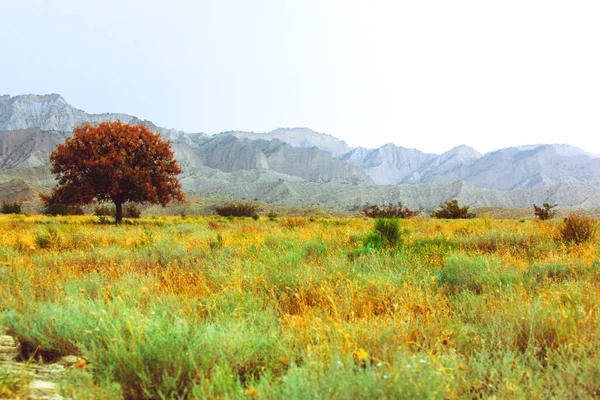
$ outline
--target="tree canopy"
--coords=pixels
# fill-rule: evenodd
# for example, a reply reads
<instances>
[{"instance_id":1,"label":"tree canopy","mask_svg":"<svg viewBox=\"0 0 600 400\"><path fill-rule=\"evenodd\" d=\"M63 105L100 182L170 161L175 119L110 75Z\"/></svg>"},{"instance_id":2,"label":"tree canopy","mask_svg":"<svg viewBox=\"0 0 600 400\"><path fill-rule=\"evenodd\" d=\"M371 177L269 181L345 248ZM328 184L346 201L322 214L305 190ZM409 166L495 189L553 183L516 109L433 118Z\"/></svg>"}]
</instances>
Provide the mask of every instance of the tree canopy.
<instances>
[{"instance_id":1,"label":"tree canopy","mask_svg":"<svg viewBox=\"0 0 600 400\"><path fill-rule=\"evenodd\" d=\"M116 208L116 223L122 222L122 205L127 202L160 204L164 206L171 201L184 199L180 183L176 176L183 172L173 157L170 143L143 125L130 125L117 121L115 122L103 122L96 126L85 124L74 129L74 134L63 143L58 145L51 155L52 172L56 175L58 183L48 200L58 204L89 204L94 202L112 201Z\"/></svg>"}]
</instances>

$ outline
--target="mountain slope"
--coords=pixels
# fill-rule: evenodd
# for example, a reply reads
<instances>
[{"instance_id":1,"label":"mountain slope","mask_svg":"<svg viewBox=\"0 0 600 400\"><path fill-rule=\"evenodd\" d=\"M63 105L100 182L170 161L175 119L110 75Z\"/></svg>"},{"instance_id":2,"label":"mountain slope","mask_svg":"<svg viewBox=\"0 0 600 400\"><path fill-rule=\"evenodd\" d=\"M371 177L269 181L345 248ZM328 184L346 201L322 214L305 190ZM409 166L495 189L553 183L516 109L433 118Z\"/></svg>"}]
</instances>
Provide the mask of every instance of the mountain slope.
<instances>
[{"instance_id":1,"label":"mountain slope","mask_svg":"<svg viewBox=\"0 0 600 400\"><path fill-rule=\"evenodd\" d=\"M468 182L479 187L501 190L509 190L558 185L562 183L579 182L600 182L600 159L590 157L579 149L562 145L540 145L521 148L508 148L489 153L479 159L470 165L468 173L464 179Z\"/></svg>"},{"instance_id":2,"label":"mountain slope","mask_svg":"<svg viewBox=\"0 0 600 400\"><path fill-rule=\"evenodd\" d=\"M48 165L50 153L53 151L57 144L63 142L67 135L63 132L49 131L44 132L37 128L30 128L22 130L8 131L0 132L0 169L28 168Z\"/></svg>"},{"instance_id":3,"label":"mountain slope","mask_svg":"<svg viewBox=\"0 0 600 400\"><path fill-rule=\"evenodd\" d=\"M229 173L249 179L257 185L278 185L277 194L287 193L291 197L318 191L308 183L325 184L328 190L354 191L359 199L363 190L375 193L392 193L390 188L377 189L369 183L388 185L403 183L449 183L474 196L473 187L497 190L510 190L555 187L570 183L585 183L594 187L600 183L600 158L591 156L580 149L566 145L533 145L503 149L483 155L466 146L460 146L440 155L426 153L389 144L376 149L349 148L346 143L332 136L312 131L306 128L280 129L265 133L243 132L227 132L212 136L201 133L190 134L176 130L157 127L152 123L127 114L89 114L70 105L59 94L47 95L0 96L0 181L24 178L45 186L53 181L48 171L48 157L58 142L62 142L75 125L119 119L129 123L143 123L170 140L176 157L184 169L184 178L191 177L198 181L198 174L205 173L217 180L230 180ZM586 185L570 187L582 193L592 193ZM494 195L498 204L510 204L500 194ZM567 203L581 194L565 193ZM264 182L265 176L279 176L275 181ZM423 198L418 201L424 204L429 200ZM420 189L420 197L426 190Z\"/></svg>"},{"instance_id":4,"label":"mountain slope","mask_svg":"<svg viewBox=\"0 0 600 400\"><path fill-rule=\"evenodd\" d=\"M86 123L97 124L104 121L113 121L120 120L126 123L135 124L142 123L146 125L152 130L160 133L169 140L184 142L192 147L206 139L208 135L202 133L188 134L178 130L159 127L148 121L127 114L119 113L89 114L82 110L77 109L68 104L64 98L56 93L48 95L21 95L12 97L7 95L0 96L0 131L17 130L23 130L31 128L37 128L42 131L72 132L73 127Z\"/></svg>"},{"instance_id":5,"label":"mountain slope","mask_svg":"<svg viewBox=\"0 0 600 400\"><path fill-rule=\"evenodd\" d=\"M224 132L220 135L231 135L240 138L251 139L255 140L260 139L268 141L274 139L278 139L288 144L293 147L297 147L306 148L315 147L330 153L335 157L340 156L346 153L350 150L348 146L345 142L330 135L325 134L313 131L307 128L280 128L269 132L261 133L238 131Z\"/></svg>"},{"instance_id":6,"label":"mountain slope","mask_svg":"<svg viewBox=\"0 0 600 400\"><path fill-rule=\"evenodd\" d=\"M241 139L233 135L218 135L197 148L196 152L206 166L226 172L231 172L239 170L268 169L287 175L297 176L309 181L322 182L336 181L354 183L372 183L371 179L357 167L333 158L331 154L314 147L309 148L293 147L279 140L259 140Z\"/></svg>"},{"instance_id":7,"label":"mountain slope","mask_svg":"<svg viewBox=\"0 0 600 400\"><path fill-rule=\"evenodd\" d=\"M420 168L435 157L435 155L422 152L416 149L410 149L396 146L390 143L377 149L369 150L361 148L355 149L344 155L341 159L349 162L364 170L373 180L376 184L395 184L399 183L409 175Z\"/></svg>"},{"instance_id":8,"label":"mountain slope","mask_svg":"<svg viewBox=\"0 0 600 400\"><path fill-rule=\"evenodd\" d=\"M403 179L402 183L433 182L452 182L465 179L469 173L468 167L483 156L482 154L470 147L463 145L454 148L442 154L431 159L418 169Z\"/></svg>"}]
</instances>

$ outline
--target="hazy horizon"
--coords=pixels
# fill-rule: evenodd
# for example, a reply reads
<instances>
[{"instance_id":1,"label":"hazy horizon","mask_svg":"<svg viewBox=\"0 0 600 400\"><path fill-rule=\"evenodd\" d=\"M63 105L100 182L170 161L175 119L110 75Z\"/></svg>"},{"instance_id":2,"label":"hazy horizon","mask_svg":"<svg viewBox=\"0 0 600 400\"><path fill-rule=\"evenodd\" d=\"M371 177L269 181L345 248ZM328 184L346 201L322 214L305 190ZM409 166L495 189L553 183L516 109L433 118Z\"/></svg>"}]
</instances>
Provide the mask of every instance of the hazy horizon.
<instances>
[{"instance_id":1,"label":"hazy horizon","mask_svg":"<svg viewBox=\"0 0 600 400\"><path fill-rule=\"evenodd\" d=\"M211 134L233 130L267 132L280 127L305 127L340 138L353 147L377 148L387 143L439 154L463 143L483 153L503 148L543 143L566 143L599 155L600 55L596 50L600 42L600 4L589 0L576 3L510 1L494 4L472 1L420 3L385 1L275 1L176 1L168 3L136 0L87 3L70 0L24 0L2 5L6 31L11 33L0 38L0 50L4 57L0 72L6 79L1 90L10 95L59 93L73 106L89 113L119 112L131 114L164 127Z\"/></svg>"}]
</instances>

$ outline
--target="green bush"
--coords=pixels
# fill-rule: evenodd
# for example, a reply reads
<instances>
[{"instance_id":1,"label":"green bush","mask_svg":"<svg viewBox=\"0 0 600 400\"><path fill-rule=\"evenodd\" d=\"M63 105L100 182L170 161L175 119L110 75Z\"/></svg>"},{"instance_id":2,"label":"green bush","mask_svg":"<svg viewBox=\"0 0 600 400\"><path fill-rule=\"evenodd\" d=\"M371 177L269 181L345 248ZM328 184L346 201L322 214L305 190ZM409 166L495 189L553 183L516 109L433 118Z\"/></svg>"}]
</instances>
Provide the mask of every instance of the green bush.
<instances>
[{"instance_id":1,"label":"green bush","mask_svg":"<svg viewBox=\"0 0 600 400\"><path fill-rule=\"evenodd\" d=\"M228 217L228 216L237 217L250 217L258 211L258 206L251 202L239 202L237 203L230 203L220 206L216 207L215 211L218 215Z\"/></svg>"},{"instance_id":2,"label":"green bush","mask_svg":"<svg viewBox=\"0 0 600 400\"><path fill-rule=\"evenodd\" d=\"M308 258L317 259L325 255L327 251L327 247L323 242L308 241L304 247L304 255Z\"/></svg>"},{"instance_id":3,"label":"green bush","mask_svg":"<svg viewBox=\"0 0 600 400\"><path fill-rule=\"evenodd\" d=\"M404 207L402 203L398 201L397 206L390 202L387 206L385 205L374 205L364 208L361 213L365 216L369 218L411 218L416 216L421 213L421 209L415 210L411 210L406 207Z\"/></svg>"},{"instance_id":4,"label":"green bush","mask_svg":"<svg viewBox=\"0 0 600 400\"><path fill-rule=\"evenodd\" d=\"M141 214L141 211L136 203L128 203L124 208L123 212L123 216L124 218L128 218L135 219L140 218Z\"/></svg>"},{"instance_id":5,"label":"green bush","mask_svg":"<svg viewBox=\"0 0 600 400\"><path fill-rule=\"evenodd\" d=\"M499 265L481 257L471 258L464 255L453 255L448 258L444 265L444 268L437 274L436 281L447 290L450 294L454 294L465 291L469 291L480 294L493 287L497 287L508 284L512 285L519 279L515 272L514 274L502 273L498 268Z\"/></svg>"},{"instance_id":6,"label":"green bush","mask_svg":"<svg viewBox=\"0 0 600 400\"><path fill-rule=\"evenodd\" d=\"M81 205L74 205L58 203L52 198L52 196L40 194L40 198L43 205L42 214L55 216L59 215L63 216L68 215L84 215L84 211Z\"/></svg>"},{"instance_id":7,"label":"green bush","mask_svg":"<svg viewBox=\"0 0 600 400\"><path fill-rule=\"evenodd\" d=\"M94 208L94 215L100 217L104 216L105 217L114 217L116 213L116 209L115 209L114 205L104 204L100 205L99 205Z\"/></svg>"},{"instance_id":8,"label":"green bush","mask_svg":"<svg viewBox=\"0 0 600 400\"><path fill-rule=\"evenodd\" d=\"M42 214L55 216L59 215L63 216L70 215L84 215L85 213L82 206L76 205L52 204L48 204L43 207Z\"/></svg>"},{"instance_id":9,"label":"green bush","mask_svg":"<svg viewBox=\"0 0 600 400\"><path fill-rule=\"evenodd\" d=\"M383 239L384 239L388 246L393 247L399 244L400 240L400 232L399 223L396 218L377 218L375 221L375 231L380 234Z\"/></svg>"},{"instance_id":10,"label":"green bush","mask_svg":"<svg viewBox=\"0 0 600 400\"><path fill-rule=\"evenodd\" d=\"M366 236L363 244L363 248L359 250L359 253L367 252L371 249L381 249L385 245L385 240L381 234L377 231L373 231Z\"/></svg>"},{"instance_id":11,"label":"green bush","mask_svg":"<svg viewBox=\"0 0 600 400\"><path fill-rule=\"evenodd\" d=\"M43 231L37 233L35 240L37 246L42 249L47 249L60 246L61 240L61 236L59 232L55 226L49 226Z\"/></svg>"},{"instance_id":12,"label":"green bush","mask_svg":"<svg viewBox=\"0 0 600 400\"><path fill-rule=\"evenodd\" d=\"M573 274L573 270L570 266L561 264L555 264L551 263L553 264L532 265L525 274L525 277L532 281L536 283L541 283L547 280L560 281L570 278Z\"/></svg>"},{"instance_id":13,"label":"green bush","mask_svg":"<svg viewBox=\"0 0 600 400\"><path fill-rule=\"evenodd\" d=\"M16 202L9 203L5 201L3 201L2 206L0 212L3 214L20 214L22 211L22 204L15 201Z\"/></svg>"},{"instance_id":14,"label":"green bush","mask_svg":"<svg viewBox=\"0 0 600 400\"><path fill-rule=\"evenodd\" d=\"M372 249L392 248L398 246L401 242L401 234L399 226L399 222L397 218L376 218L375 220L374 229L364 237L362 247L354 250L351 254L352 257L368 253Z\"/></svg>"},{"instance_id":15,"label":"green bush","mask_svg":"<svg viewBox=\"0 0 600 400\"><path fill-rule=\"evenodd\" d=\"M24 370L19 372L1 369L0 370L0 398L9 398L18 399L25 398L28 391L28 388L32 380L32 376Z\"/></svg>"},{"instance_id":16,"label":"green bush","mask_svg":"<svg viewBox=\"0 0 600 400\"><path fill-rule=\"evenodd\" d=\"M100 217L116 217L116 209L114 205L108 204L103 204L94 208L94 215ZM128 203L123 209L123 217L127 218L136 219L141 217L141 211L136 203Z\"/></svg>"},{"instance_id":17,"label":"green bush","mask_svg":"<svg viewBox=\"0 0 600 400\"><path fill-rule=\"evenodd\" d=\"M457 200L452 200L440 205L440 210L432 212L431 216L435 218L442 219L468 219L476 217L474 213L469 212L469 206L460 207Z\"/></svg>"}]
</instances>

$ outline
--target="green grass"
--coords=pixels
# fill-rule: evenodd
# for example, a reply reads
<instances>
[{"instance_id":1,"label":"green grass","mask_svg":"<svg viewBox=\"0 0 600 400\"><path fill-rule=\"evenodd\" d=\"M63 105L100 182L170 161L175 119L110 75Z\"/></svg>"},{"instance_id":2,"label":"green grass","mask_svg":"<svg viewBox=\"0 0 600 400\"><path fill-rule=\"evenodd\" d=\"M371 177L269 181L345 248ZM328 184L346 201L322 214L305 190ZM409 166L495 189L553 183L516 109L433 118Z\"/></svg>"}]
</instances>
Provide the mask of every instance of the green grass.
<instances>
[{"instance_id":1,"label":"green grass","mask_svg":"<svg viewBox=\"0 0 600 400\"><path fill-rule=\"evenodd\" d=\"M0 216L0 322L20 339L31 358L49 361L61 355L76 354L86 357L89 375L73 370L59 382L63 395L74 398L262 398L266 399L429 398L592 398L600 396L600 302L598 297L600 246L597 240L578 245L555 240L558 221L545 223L490 219L457 221L403 220L393 228L358 218L325 218L233 219L197 217L146 217L124 226L97 224L97 218L77 217ZM0 390L15 391L24 384L0 374Z\"/></svg>"}]
</instances>

